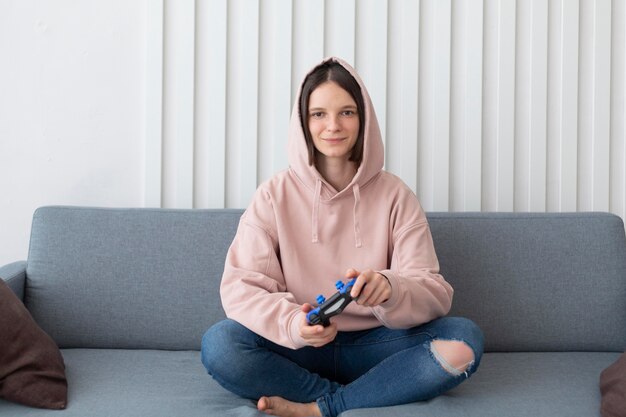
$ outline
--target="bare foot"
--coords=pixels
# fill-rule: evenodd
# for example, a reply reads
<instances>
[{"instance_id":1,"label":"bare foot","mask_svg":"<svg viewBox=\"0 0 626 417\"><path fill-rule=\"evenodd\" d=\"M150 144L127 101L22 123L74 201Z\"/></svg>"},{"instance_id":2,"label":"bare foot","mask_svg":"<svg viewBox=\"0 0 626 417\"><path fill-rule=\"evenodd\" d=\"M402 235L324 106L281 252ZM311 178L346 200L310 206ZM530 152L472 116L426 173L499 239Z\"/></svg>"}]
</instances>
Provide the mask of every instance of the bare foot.
<instances>
[{"instance_id":1,"label":"bare foot","mask_svg":"<svg viewBox=\"0 0 626 417\"><path fill-rule=\"evenodd\" d=\"M309 403L300 403L292 402L280 397L275 396L273 397L261 397L258 402L257 405L258 410L270 415L274 415L282 417L321 417L321 413L316 403L315 402Z\"/></svg>"}]
</instances>

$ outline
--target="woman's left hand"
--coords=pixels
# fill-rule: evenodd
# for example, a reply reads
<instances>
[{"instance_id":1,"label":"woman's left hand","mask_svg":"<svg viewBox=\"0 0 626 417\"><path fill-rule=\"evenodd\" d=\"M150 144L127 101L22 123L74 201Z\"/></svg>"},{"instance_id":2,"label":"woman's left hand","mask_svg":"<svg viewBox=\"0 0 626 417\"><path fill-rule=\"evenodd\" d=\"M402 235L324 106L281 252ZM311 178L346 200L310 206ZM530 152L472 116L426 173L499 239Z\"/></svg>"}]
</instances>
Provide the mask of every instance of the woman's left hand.
<instances>
[{"instance_id":1,"label":"woman's left hand","mask_svg":"<svg viewBox=\"0 0 626 417\"><path fill-rule=\"evenodd\" d=\"M347 270L345 277L348 278L358 277L351 291L350 295L354 298L359 297L355 302L360 305L371 307L379 305L389 299L391 295L391 286L387 278L383 275L377 272L371 270L367 270L360 272L352 268Z\"/></svg>"}]
</instances>

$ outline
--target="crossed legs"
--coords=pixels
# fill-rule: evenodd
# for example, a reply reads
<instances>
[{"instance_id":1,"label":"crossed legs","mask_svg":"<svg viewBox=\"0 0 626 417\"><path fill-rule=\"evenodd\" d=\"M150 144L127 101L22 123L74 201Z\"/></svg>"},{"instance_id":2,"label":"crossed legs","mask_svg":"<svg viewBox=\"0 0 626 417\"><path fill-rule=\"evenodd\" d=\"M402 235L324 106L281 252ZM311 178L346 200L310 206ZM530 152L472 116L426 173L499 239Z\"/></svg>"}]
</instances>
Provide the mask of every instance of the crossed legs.
<instances>
[{"instance_id":1,"label":"crossed legs","mask_svg":"<svg viewBox=\"0 0 626 417\"><path fill-rule=\"evenodd\" d=\"M305 348L294 351L272 343L230 320L218 323L204 335L202 347L202 358L204 365L217 382L238 395L258 401L258 408L269 414L288 416L311 415L335 416L348 409L385 406L429 399L449 390L469 377L477 369L482 353L482 334L473 322L460 318L442 318L418 327L406 330L390 330L383 327L366 331L340 333L334 342L321 348Z\"/></svg>"}]
</instances>

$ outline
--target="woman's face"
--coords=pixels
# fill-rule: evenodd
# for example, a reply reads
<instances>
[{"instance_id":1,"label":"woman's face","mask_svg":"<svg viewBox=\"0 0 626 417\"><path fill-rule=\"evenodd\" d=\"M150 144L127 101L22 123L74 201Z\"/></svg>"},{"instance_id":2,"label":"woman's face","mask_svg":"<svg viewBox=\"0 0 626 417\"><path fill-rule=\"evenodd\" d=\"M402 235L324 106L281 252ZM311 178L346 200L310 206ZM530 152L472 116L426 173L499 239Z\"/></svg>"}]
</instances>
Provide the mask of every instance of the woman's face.
<instances>
[{"instance_id":1,"label":"woman's face","mask_svg":"<svg viewBox=\"0 0 626 417\"><path fill-rule=\"evenodd\" d=\"M332 81L328 81L319 85L309 96L308 126L316 149L323 157L348 161L352 149L357 141L359 132L359 115L357 111L357 105L348 92Z\"/></svg>"}]
</instances>

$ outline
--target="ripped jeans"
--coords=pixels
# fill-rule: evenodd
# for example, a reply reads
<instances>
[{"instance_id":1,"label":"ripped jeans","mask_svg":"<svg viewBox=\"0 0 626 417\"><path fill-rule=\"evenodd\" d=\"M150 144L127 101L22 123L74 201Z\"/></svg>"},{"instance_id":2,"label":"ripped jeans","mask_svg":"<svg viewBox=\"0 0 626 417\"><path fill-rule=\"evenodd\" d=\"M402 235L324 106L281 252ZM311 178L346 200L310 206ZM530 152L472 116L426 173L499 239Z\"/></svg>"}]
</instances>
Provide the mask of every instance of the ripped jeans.
<instances>
[{"instance_id":1,"label":"ripped jeans","mask_svg":"<svg viewBox=\"0 0 626 417\"><path fill-rule=\"evenodd\" d=\"M257 400L262 396L279 396L291 401L306 403L316 401L324 417L334 417L349 409L389 406L431 399L458 385L477 370L483 351L483 335L478 326L468 319L453 317L443 317L420 326L404 330L395 330L382 327L356 332L339 332L334 341L320 348L307 347L294 350L277 345L259 336L238 323L228 319L215 324L205 334L202 341L202 362L211 376L226 389L245 398ZM430 348L432 340L453 340L465 342L474 352L474 360L462 372L441 361L441 357Z\"/></svg>"}]
</instances>

